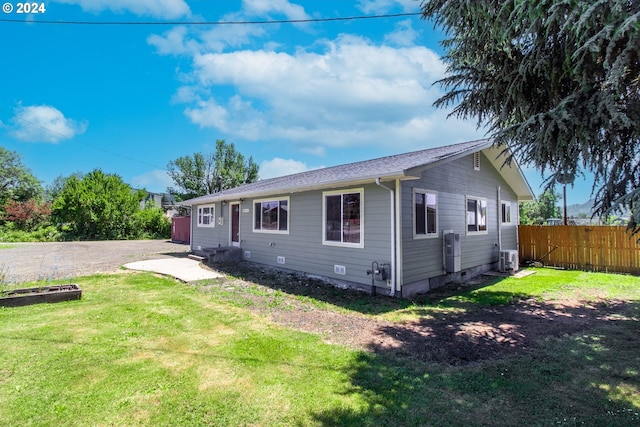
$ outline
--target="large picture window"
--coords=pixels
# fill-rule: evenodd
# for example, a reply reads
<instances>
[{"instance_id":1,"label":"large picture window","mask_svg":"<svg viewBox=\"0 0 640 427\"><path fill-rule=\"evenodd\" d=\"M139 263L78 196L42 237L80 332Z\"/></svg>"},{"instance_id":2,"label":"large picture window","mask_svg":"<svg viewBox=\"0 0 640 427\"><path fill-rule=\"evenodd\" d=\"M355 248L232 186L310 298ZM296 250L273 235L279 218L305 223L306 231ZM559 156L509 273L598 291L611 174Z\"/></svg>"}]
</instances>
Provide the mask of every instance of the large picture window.
<instances>
[{"instance_id":1,"label":"large picture window","mask_svg":"<svg viewBox=\"0 0 640 427\"><path fill-rule=\"evenodd\" d=\"M487 203L486 199L467 197L467 233L487 233Z\"/></svg>"},{"instance_id":2,"label":"large picture window","mask_svg":"<svg viewBox=\"0 0 640 427\"><path fill-rule=\"evenodd\" d=\"M363 216L363 189L349 190L339 192L323 192L323 244L334 245L364 247L362 222Z\"/></svg>"},{"instance_id":3,"label":"large picture window","mask_svg":"<svg viewBox=\"0 0 640 427\"><path fill-rule=\"evenodd\" d=\"M198 206L197 227L215 227L215 205L204 205L202 206Z\"/></svg>"},{"instance_id":4,"label":"large picture window","mask_svg":"<svg viewBox=\"0 0 640 427\"><path fill-rule=\"evenodd\" d=\"M417 189L414 189L414 237L418 238L423 237L438 236L437 225L437 195L435 192Z\"/></svg>"},{"instance_id":5,"label":"large picture window","mask_svg":"<svg viewBox=\"0 0 640 427\"><path fill-rule=\"evenodd\" d=\"M254 231L263 232L280 232L284 233L288 232L289 226L289 198L282 198L284 199L256 200L254 203Z\"/></svg>"}]
</instances>

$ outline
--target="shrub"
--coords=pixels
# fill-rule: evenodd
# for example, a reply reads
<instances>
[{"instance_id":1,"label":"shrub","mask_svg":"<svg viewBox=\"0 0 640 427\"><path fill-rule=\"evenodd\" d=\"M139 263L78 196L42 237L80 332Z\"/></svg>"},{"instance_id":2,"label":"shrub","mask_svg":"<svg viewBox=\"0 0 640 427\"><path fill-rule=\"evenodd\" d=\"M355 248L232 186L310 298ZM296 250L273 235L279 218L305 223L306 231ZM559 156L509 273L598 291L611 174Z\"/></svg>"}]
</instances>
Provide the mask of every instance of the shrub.
<instances>
[{"instance_id":1,"label":"shrub","mask_svg":"<svg viewBox=\"0 0 640 427\"><path fill-rule=\"evenodd\" d=\"M62 235L58 229L51 225L40 227L32 231L28 231L17 229L13 222L6 222L0 229L0 242L53 242L62 240Z\"/></svg>"},{"instance_id":2,"label":"shrub","mask_svg":"<svg viewBox=\"0 0 640 427\"><path fill-rule=\"evenodd\" d=\"M148 202L144 209L137 211L134 215L134 222L137 226L138 233L137 238L153 238L155 239L170 238L171 234L171 220L165 216L163 210Z\"/></svg>"},{"instance_id":3,"label":"shrub","mask_svg":"<svg viewBox=\"0 0 640 427\"><path fill-rule=\"evenodd\" d=\"M14 224L18 230L29 231L38 229L49 224L51 216L51 204L46 202L43 203L35 199L31 199L22 202L10 200L6 203L5 208L6 219Z\"/></svg>"}]
</instances>

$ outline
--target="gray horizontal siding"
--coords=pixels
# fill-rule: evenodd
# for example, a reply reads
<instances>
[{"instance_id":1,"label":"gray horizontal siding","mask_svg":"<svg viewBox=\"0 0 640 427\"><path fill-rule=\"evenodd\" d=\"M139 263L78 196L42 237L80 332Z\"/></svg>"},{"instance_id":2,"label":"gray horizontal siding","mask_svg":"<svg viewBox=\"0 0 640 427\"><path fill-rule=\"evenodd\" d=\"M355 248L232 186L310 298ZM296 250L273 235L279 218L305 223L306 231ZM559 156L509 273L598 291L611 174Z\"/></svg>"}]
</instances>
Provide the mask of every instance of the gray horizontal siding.
<instances>
[{"instance_id":1,"label":"gray horizontal siding","mask_svg":"<svg viewBox=\"0 0 640 427\"><path fill-rule=\"evenodd\" d=\"M220 203L215 203L215 227L198 227L197 223L198 219L198 213L197 206L192 207L191 220L192 224L191 249L196 250L200 248L223 246L229 246L229 218L228 205ZM222 225L218 224L218 220L222 216L224 219Z\"/></svg>"},{"instance_id":2,"label":"gray horizontal siding","mask_svg":"<svg viewBox=\"0 0 640 427\"><path fill-rule=\"evenodd\" d=\"M253 232L254 209L254 199L244 200L241 205L240 224L240 237L243 254L250 251L250 261L258 263L366 285L371 283L371 277L366 274L373 261L390 262L390 213L389 192L375 185L367 185L358 187L348 187L343 189L364 188L364 248L354 248L322 245L322 221L323 191L317 191L289 194L274 195L273 199L289 196L289 234ZM193 245L214 246L229 244L228 217L223 227L217 227L213 233L210 229L194 228ZM334 274L335 264L346 267L346 275ZM280 256L285 258L285 264L278 264L276 259Z\"/></svg>"},{"instance_id":3,"label":"gray horizontal siding","mask_svg":"<svg viewBox=\"0 0 640 427\"><path fill-rule=\"evenodd\" d=\"M466 269L492 263L498 261L498 215L499 211L497 187L501 187L501 200L512 201L512 210L517 210L516 196L485 156L481 154L481 167L479 172L473 169L472 156L467 156L422 172L422 179L403 182L401 197L402 209L403 283L412 283L443 275L443 247L442 236L443 230L452 230L461 236L461 269ZM437 209L438 223L438 237L425 239L413 239L413 188L432 190L438 193ZM488 232L484 234L468 234L466 230L466 196L483 198L487 199L487 218ZM502 226L502 248L516 248L516 227L517 215L512 212L514 224L509 226Z\"/></svg>"}]
</instances>

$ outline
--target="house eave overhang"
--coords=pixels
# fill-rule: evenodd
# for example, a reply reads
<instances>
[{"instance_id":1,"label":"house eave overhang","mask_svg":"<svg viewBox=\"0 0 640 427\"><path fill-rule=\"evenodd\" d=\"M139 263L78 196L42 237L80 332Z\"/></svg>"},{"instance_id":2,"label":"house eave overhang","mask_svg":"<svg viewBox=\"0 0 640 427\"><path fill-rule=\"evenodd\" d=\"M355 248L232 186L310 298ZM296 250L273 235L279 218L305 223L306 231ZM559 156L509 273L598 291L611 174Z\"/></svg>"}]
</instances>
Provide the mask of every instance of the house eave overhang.
<instances>
[{"instance_id":1,"label":"house eave overhang","mask_svg":"<svg viewBox=\"0 0 640 427\"><path fill-rule=\"evenodd\" d=\"M496 170L500 173L504 180L508 183L515 193L519 202L524 201L530 201L535 200L535 196L528 182L515 158L512 158L509 164L505 163L506 158L509 154L508 148L502 147L497 147L492 145L483 151Z\"/></svg>"},{"instance_id":2,"label":"house eave overhang","mask_svg":"<svg viewBox=\"0 0 640 427\"><path fill-rule=\"evenodd\" d=\"M509 155L509 149L502 146L495 146L492 140L487 140L486 143L476 148L481 150L489 160L492 165L510 186L516 194L518 201L526 201L535 200L535 196L528 182L516 160L513 157L510 164L505 164L506 156ZM449 162L469 155L471 151L464 151L447 156L425 165L405 170L403 175L408 176L419 177L425 171Z\"/></svg>"}]
</instances>

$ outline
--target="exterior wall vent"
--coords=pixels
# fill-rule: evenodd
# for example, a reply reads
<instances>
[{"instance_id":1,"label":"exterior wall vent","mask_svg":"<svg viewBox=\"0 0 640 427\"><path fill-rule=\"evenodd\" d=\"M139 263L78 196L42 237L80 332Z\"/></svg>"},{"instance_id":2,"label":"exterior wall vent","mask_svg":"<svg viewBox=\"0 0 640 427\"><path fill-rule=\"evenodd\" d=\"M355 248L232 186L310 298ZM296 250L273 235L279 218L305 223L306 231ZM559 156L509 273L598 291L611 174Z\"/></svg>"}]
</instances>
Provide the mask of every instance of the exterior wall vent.
<instances>
[{"instance_id":1,"label":"exterior wall vent","mask_svg":"<svg viewBox=\"0 0 640 427\"><path fill-rule=\"evenodd\" d=\"M479 171L480 169L480 152L476 152L474 153L473 154L473 166L474 170Z\"/></svg>"},{"instance_id":2,"label":"exterior wall vent","mask_svg":"<svg viewBox=\"0 0 640 427\"><path fill-rule=\"evenodd\" d=\"M334 265L334 273L337 274L342 275L346 275L346 267L341 265Z\"/></svg>"},{"instance_id":3,"label":"exterior wall vent","mask_svg":"<svg viewBox=\"0 0 640 427\"><path fill-rule=\"evenodd\" d=\"M251 252L247 250L247 251L244 252L244 257L247 258L251 258Z\"/></svg>"},{"instance_id":4,"label":"exterior wall vent","mask_svg":"<svg viewBox=\"0 0 640 427\"><path fill-rule=\"evenodd\" d=\"M280 264L285 264L285 257L283 256L278 256L277 259L277 263Z\"/></svg>"}]
</instances>

